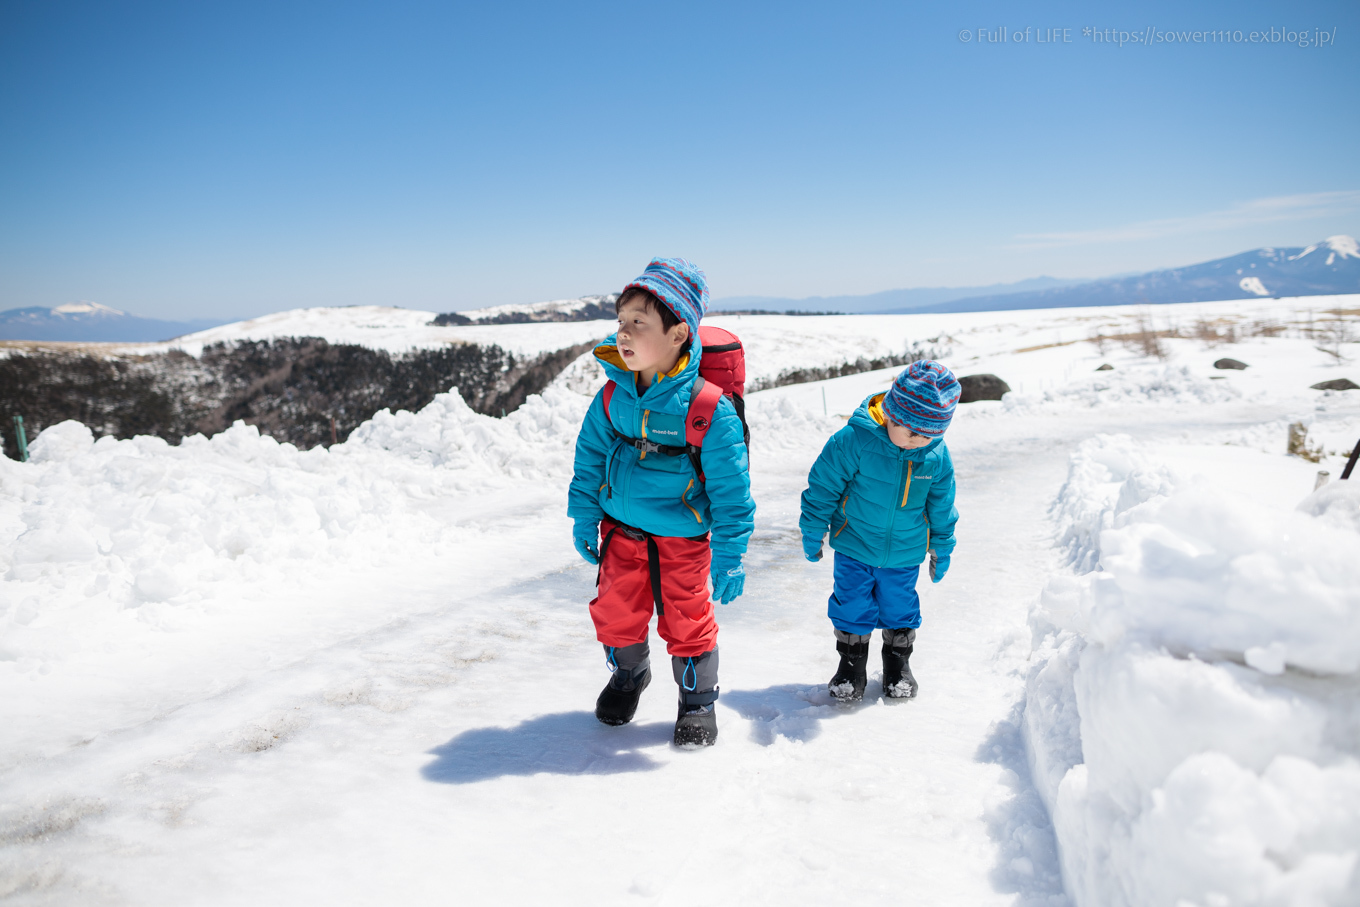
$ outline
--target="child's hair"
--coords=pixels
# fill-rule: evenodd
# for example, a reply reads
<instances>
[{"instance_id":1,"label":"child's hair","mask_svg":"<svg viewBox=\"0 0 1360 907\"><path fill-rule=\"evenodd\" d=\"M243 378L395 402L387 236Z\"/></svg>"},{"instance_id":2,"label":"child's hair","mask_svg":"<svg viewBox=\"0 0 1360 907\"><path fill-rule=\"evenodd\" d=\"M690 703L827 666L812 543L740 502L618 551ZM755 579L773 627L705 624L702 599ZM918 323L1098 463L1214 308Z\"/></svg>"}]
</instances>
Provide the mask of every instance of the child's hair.
<instances>
[{"instance_id":1,"label":"child's hair","mask_svg":"<svg viewBox=\"0 0 1360 907\"><path fill-rule=\"evenodd\" d=\"M630 287L620 294L615 303L616 315L625 302L636 296L641 296L646 309L657 313L661 319L663 331L668 332L677 325L683 323L670 307L664 303L654 294L643 287ZM693 338L688 337L682 349L688 350Z\"/></svg>"}]
</instances>

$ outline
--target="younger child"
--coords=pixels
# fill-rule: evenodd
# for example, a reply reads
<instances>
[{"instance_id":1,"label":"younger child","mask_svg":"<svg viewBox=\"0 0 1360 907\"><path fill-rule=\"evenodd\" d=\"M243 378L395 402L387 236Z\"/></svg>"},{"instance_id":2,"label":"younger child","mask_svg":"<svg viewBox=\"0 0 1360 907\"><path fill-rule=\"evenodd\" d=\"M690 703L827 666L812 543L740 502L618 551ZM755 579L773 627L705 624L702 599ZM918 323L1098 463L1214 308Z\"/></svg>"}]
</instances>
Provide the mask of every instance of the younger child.
<instances>
[{"instance_id":1,"label":"younger child","mask_svg":"<svg viewBox=\"0 0 1360 907\"><path fill-rule=\"evenodd\" d=\"M648 640L651 613L655 608L658 631L667 644L681 701L673 738L677 745L712 745L716 738L718 630L711 597L727 605L744 591L742 559L755 522L742 422L729 399L720 399L699 449L702 478L686 450L686 417L699 372L702 344L695 340L710 297L703 273L684 259L656 259L623 292L616 303L618 330L594 351L614 386L595 397L578 436L568 507L578 551L587 562L599 565L596 596L589 609L613 675L596 702L596 718L607 725L622 725L633 719L641 694L651 680Z\"/></svg>"},{"instance_id":2,"label":"younger child","mask_svg":"<svg viewBox=\"0 0 1360 907\"><path fill-rule=\"evenodd\" d=\"M938 362L923 360L906 367L887 392L869 396L845 426L829 439L809 474L809 486L802 496L800 527L805 555L809 561L821 560L823 537L830 531L834 558L834 590L827 609L834 628L841 663L829 684L830 693L842 701L861 701L867 682L867 662L872 630L883 629L883 689L887 698L914 698L919 687L908 665L921 619L916 584L920 564L929 556L931 580L938 583L948 571L958 515L954 507L955 486L952 462L943 438L962 391L952 372Z\"/></svg>"}]
</instances>

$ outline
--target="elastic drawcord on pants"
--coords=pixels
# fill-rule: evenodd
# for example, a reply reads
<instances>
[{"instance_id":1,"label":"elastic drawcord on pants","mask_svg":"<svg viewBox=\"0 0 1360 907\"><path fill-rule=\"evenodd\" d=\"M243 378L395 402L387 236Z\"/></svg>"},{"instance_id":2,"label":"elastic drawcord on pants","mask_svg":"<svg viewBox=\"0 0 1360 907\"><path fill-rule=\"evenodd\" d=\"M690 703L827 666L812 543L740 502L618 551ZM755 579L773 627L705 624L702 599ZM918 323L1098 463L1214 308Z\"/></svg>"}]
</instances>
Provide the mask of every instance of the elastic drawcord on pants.
<instances>
[{"instance_id":1,"label":"elastic drawcord on pants","mask_svg":"<svg viewBox=\"0 0 1360 907\"><path fill-rule=\"evenodd\" d=\"M615 647L606 647L606 661L608 669L612 673L618 671L618 665L614 657Z\"/></svg>"},{"instance_id":2,"label":"elastic drawcord on pants","mask_svg":"<svg viewBox=\"0 0 1360 907\"><path fill-rule=\"evenodd\" d=\"M693 657L689 657L685 668L682 672L681 685L686 692L694 692L697 686L697 671L695 667ZM685 679L692 676L692 682Z\"/></svg>"}]
</instances>

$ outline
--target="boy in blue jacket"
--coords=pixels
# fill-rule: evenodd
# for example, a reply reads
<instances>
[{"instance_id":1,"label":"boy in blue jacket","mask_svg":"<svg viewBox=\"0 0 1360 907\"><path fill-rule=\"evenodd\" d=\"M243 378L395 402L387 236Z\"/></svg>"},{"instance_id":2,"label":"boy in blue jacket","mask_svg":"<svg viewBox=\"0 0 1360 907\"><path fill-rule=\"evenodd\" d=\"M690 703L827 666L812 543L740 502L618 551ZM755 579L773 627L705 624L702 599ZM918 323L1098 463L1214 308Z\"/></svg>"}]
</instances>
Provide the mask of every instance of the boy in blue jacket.
<instances>
[{"instance_id":1,"label":"boy in blue jacket","mask_svg":"<svg viewBox=\"0 0 1360 907\"><path fill-rule=\"evenodd\" d=\"M841 701L861 701L867 681L867 662L872 630L883 629L883 689L887 698L914 698L919 688L908 664L921 618L916 585L920 564L928 558L931 581L939 583L949 568L957 518L953 464L943 438L962 391L952 372L938 362L924 360L908 365L886 393L873 394L862 403L846 426L830 438L809 473L809 485L802 497L800 527L805 555L809 561L821 560L824 535L830 532L834 558L834 590L827 609L834 628L841 663L828 688Z\"/></svg>"},{"instance_id":2,"label":"boy in blue jacket","mask_svg":"<svg viewBox=\"0 0 1360 907\"><path fill-rule=\"evenodd\" d=\"M686 447L686 421L702 354L702 343L694 342L710 297L703 273L684 259L655 259L617 300L618 330L594 351L612 382L593 401L577 439L568 508L578 552L588 563L598 564L597 593L589 608L612 675L597 701L595 716L606 725L622 725L633 719L641 694L651 680L648 639L651 612L656 609L658 634L666 641L680 698L674 741L677 745L712 745L718 736L714 704L718 696L718 630L711 596L726 605L744 591L742 560L755 521L742 423L730 399L720 399L699 449L701 478Z\"/></svg>"}]
</instances>

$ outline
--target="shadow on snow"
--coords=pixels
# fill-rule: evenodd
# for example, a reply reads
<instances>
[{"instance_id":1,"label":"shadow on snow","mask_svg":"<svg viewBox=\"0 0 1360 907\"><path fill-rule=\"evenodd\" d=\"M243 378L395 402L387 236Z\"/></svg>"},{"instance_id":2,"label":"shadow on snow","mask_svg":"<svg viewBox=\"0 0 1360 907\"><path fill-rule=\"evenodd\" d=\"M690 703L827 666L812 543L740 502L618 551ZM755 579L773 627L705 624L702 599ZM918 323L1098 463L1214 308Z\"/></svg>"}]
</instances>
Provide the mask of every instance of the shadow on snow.
<instances>
[{"instance_id":1,"label":"shadow on snow","mask_svg":"<svg viewBox=\"0 0 1360 907\"><path fill-rule=\"evenodd\" d=\"M773 686L758 690L742 690L724 691L718 701L752 723L751 739L760 746L770 746L780 737L806 742L820 735L822 722L842 716L874 703L876 682L871 682L863 703L841 704L831 697L825 685L787 684Z\"/></svg>"},{"instance_id":2,"label":"shadow on snow","mask_svg":"<svg viewBox=\"0 0 1360 907\"><path fill-rule=\"evenodd\" d=\"M1002 783L1013 795L987 809L985 817L991 836L998 846L997 863L989 877L998 891L1017 894L1016 907L1069 907L1071 902L1064 893L1054 831L1050 817L1034 785L1021 730L1024 703L1017 703L1008 717L995 723L976 753L977 761L1005 768Z\"/></svg>"},{"instance_id":3,"label":"shadow on snow","mask_svg":"<svg viewBox=\"0 0 1360 907\"><path fill-rule=\"evenodd\" d=\"M511 727L476 728L462 733L429 752L438 758L421 770L424 779L439 783L466 784L507 776L524 776L542 773L569 775L602 775L654 770L662 766L641 750L671 744L674 726L661 722L633 724L621 729L602 726L590 711L575 711L538 716Z\"/></svg>"}]
</instances>

